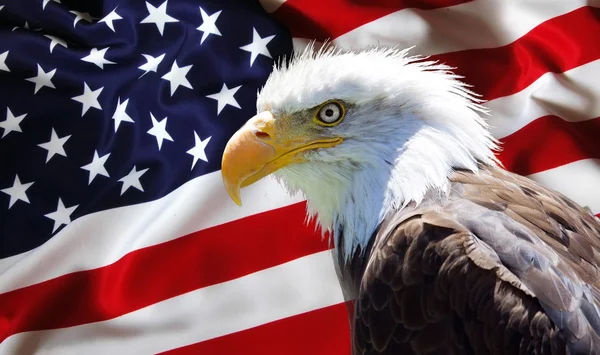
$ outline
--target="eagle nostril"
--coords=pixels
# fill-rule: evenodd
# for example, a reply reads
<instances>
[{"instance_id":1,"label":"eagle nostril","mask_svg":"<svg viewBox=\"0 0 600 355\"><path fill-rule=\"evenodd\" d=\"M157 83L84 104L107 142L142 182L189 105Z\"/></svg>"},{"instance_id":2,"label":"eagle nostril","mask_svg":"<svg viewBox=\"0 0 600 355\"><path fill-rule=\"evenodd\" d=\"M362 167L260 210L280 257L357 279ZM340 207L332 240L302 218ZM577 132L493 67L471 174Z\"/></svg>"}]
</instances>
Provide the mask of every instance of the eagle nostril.
<instances>
[{"instance_id":1,"label":"eagle nostril","mask_svg":"<svg viewBox=\"0 0 600 355\"><path fill-rule=\"evenodd\" d=\"M256 131L255 134L257 138L265 140L266 139L270 139L271 137L268 133L261 131Z\"/></svg>"}]
</instances>

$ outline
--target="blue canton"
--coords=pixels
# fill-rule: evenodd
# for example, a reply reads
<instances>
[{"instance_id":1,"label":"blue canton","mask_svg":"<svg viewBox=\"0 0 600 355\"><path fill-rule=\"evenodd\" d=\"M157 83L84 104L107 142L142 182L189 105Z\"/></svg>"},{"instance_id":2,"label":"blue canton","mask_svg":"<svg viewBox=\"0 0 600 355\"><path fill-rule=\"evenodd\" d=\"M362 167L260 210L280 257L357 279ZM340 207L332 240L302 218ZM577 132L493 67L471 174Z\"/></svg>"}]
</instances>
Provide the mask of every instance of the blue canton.
<instances>
[{"instance_id":1,"label":"blue canton","mask_svg":"<svg viewBox=\"0 0 600 355\"><path fill-rule=\"evenodd\" d=\"M0 6L0 258L12 256L40 246L77 218L98 211L159 199L194 178L220 169L222 152L229 138L245 121L256 113L256 94L270 73L274 59L292 52L291 38L286 29L266 14L258 2L244 1L131 0L121 1L12 0Z\"/></svg>"}]
</instances>

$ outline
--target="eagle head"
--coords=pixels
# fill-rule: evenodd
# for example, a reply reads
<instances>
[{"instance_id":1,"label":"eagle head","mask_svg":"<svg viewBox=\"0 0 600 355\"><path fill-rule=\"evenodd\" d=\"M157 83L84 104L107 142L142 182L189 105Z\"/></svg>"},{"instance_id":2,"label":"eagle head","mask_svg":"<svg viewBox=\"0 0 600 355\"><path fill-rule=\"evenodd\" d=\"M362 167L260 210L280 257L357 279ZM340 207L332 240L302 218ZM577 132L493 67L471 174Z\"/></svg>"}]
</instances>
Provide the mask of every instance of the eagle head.
<instances>
[{"instance_id":1,"label":"eagle head","mask_svg":"<svg viewBox=\"0 0 600 355\"><path fill-rule=\"evenodd\" d=\"M346 51L327 46L317 50L309 46L290 60L277 63L257 98L257 115L252 118L232 136L225 149L222 161L222 174L225 187L232 199L240 205L240 189L272 173L290 193L302 192L307 201L308 217L314 217L323 230L332 232L337 246L343 236L344 255L347 259L359 246L363 249L385 215L412 203L419 204L427 193L446 194L449 184L447 176L454 169L477 171L479 164L497 164L494 152L497 146L480 114L485 113L480 100L444 65L407 55L407 51L393 48L376 48L359 51Z\"/></svg>"}]
</instances>

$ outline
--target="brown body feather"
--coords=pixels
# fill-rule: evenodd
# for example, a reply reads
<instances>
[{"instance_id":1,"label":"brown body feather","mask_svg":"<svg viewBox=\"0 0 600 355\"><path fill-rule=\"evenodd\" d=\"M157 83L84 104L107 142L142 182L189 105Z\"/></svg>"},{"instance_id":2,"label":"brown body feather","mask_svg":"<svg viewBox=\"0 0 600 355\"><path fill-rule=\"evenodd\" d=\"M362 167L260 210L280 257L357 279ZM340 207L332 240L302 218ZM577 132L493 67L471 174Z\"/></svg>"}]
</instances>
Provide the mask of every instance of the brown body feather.
<instances>
[{"instance_id":1,"label":"brown body feather","mask_svg":"<svg viewBox=\"0 0 600 355\"><path fill-rule=\"evenodd\" d=\"M410 206L386 217L362 255L356 255L343 269L342 281L352 297L356 299L352 322L354 354L600 354L600 225L594 217L567 198L532 181L497 168L486 167L478 174L461 171L451 173L452 191L448 197L429 196L418 207Z\"/></svg>"}]
</instances>

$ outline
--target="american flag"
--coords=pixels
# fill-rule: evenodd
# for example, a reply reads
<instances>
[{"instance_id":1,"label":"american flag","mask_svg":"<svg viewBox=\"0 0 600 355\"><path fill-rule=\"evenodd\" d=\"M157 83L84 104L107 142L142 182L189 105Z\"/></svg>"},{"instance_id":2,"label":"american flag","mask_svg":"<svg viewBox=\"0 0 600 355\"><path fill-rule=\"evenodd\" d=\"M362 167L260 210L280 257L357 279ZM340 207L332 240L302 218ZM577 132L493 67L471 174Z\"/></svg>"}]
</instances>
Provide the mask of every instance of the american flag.
<instances>
[{"instance_id":1,"label":"american flag","mask_svg":"<svg viewBox=\"0 0 600 355\"><path fill-rule=\"evenodd\" d=\"M487 102L493 134L504 143L500 158L507 168L546 184L600 215L600 5L598 0L278 0L247 1L167 0L132 1L4 0L0 5L0 317L0 354L146 354L150 353L239 354L349 354L349 329L345 303L336 279L328 243L305 220L305 205L301 196L288 196L270 177L242 191L243 207L236 206L225 193L219 172L222 152L229 137L256 112L255 98L276 59L306 45L311 40L327 40L347 49L384 45L416 48L410 51L453 66Z\"/></svg>"}]
</instances>

